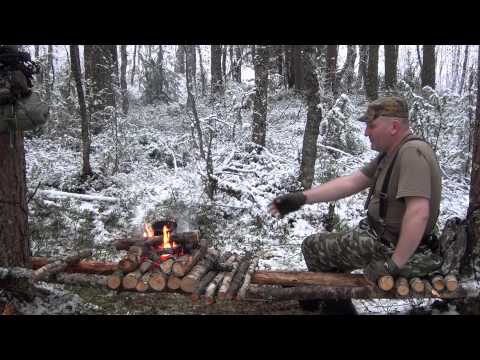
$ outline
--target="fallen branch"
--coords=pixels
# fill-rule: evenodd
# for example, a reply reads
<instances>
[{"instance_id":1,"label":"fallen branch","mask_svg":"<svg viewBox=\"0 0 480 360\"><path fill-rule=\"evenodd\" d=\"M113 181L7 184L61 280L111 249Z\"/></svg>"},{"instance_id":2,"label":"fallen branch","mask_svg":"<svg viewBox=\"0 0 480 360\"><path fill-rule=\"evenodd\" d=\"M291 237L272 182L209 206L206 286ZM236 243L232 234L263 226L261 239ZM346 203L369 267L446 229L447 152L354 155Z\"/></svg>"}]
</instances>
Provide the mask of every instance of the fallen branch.
<instances>
[{"instance_id":1,"label":"fallen branch","mask_svg":"<svg viewBox=\"0 0 480 360\"><path fill-rule=\"evenodd\" d=\"M68 265L63 271L70 273L82 273L91 274L106 275L113 274L117 269L117 262L110 262L87 260L82 260L75 264ZM54 261L55 260L44 257L31 257L32 269L35 270L40 268L45 265Z\"/></svg>"},{"instance_id":2,"label":"fallen branch","mask_svg":"<svg viewBox=\"0 0 480 360\"><path fill-rule=\"evenodd\" d=\"M34 281L38 281L43 280L57 273L61 272L66 269L70 265L77 264L80 260L92 255L92 249L84 249L75 254L64 259L55 261L51 263L49 263L34 271L32 279Z\"/></svg>"}]
</instances>

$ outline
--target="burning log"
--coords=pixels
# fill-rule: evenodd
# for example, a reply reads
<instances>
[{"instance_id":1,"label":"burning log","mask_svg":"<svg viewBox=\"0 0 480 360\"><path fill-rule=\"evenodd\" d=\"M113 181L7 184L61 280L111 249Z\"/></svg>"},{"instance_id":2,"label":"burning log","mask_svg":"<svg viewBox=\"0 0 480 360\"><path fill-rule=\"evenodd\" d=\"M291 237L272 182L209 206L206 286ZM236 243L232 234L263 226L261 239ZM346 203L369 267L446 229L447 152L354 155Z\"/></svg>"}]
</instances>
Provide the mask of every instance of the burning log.
<instances>
[{"instance_id":1,"label":"burning log","mask_svg":"<svg viewBox=\"0 0 480 360\"><path fill-rule=\"evenodd\" d=\"M172 290L178 290L180 287L181 282L181 278L178 277L173 274L171 274L168 279L167 283L167 287Z\"/></svg>"},{"instance_id":2,"label":"burning log","mask_svg":"<svg viewBox=\"0 0 480 360\"><path fill-rule=\"evenodd\" d=\"M166 286L167 282L167 276L162 272L159 269L155 269L152 273L149 280L149 284L152 289L159 292L164 290Z\"/></svg>"},{"instance_id":3,"label":"burning log","mask_svg":"<svg viewBox=\"0 0 480 360\"><path fill-rule=\"evenodd\" d=\"M432 279L432 285L435 290L440 291L444 290L445 286L445 281L443 276L441 275L435 275Z\"/></svg>"},{"instance_id":4,"label":"burning log","mask_svg":"<svg viewBox=\"0 0 480 360\"><path fill-rule=\"evenodd\" d=\"M123 271L119 270L117 270L111 275L107 278L107 287L112 290L116 290L120 288L122 284L122 282L124 275Z\"/></svg>"},{"instance_id":5,"label":"burning log","mask_svg":"<svg viewBox=\"0 0 480 360\"><path fill-rule=\"evenodd\" d=\"M196 289L202 277L211 269L212 269L217 261L217 257L213 253L209 253L205 255L205 256L186 276L182 278L181 285L180 287L184 292L191 293Z\"/></svg>"},{"instance_id":6,"label":"burning log","mask_svg":"<svg viewBox=\"0 0 480 360\"><path fill-rule=\"evenodd\" d=\"M416 277L415 277L411 279L410 279L409 283L410 287L414 292L419 293L424 293L425 291L425 284L420 278Z\"/></svg>"},{"instance_id":7,"label":"burning log","mask_svg":"<svg viewBox=\"0 0 480 360\"><path fill-rule=\"evenodd\" d=\"M242 260L239 265L237 270L231 281L230 285L225 295L225 299L231 300L236 294L238 290L241 286L244 280L245 275L249 267L250 263L250 259L251 259L249 255L246 255Z\"/></svg>"},{"instance_id":8,"label":"burning log","mask_svg":"<svg viewBox=\"0 0 480 360\"><path fill-rule=\"evenodd\" d=\"M76 254L68 257L62 260L58 260L52 263L47 264L38 269L34 271L32 279L34 281L38 281L43 280L66 269L70 265L77 263L81 260L92 255L92 249L85 249L80 251Z\"/></svg>"},{"instance_id":9,"label":"burning log","mask_svg":"<svg viewBox=\"0 0 480 360\"><path fill-rule=\"evenodd\" d=\"M396 279L395 283L396 293L401 296L403 297L408 295L410 291L409 286L408 280L407 279L403 277L400 277Z\"/></svg>"},{"instance_id":10,"label":"burning log","mask_svg":"<svg viewBox=\"0 0 480 360\"><path fill-rule=\"evenodd\" d=\"M87 260L82 260L75 264L71 264L67 266L67 268L63 270L64 272L75 273L95 274L102 275L108 275L114 273L117 269L117 262L106 262ZM44 257L31 257L32 269L34 270L38 269L55 260Z\"/></svg>"},{"instance_id":11,"label":"burning log","mask_svg":"<svg viewBox=\"0 0 480 360\"><path fill-rule=\"evenodd\" d=\"M245 279L237 294L237 300L241 300L245 298L246 294L247 291L251 281L251 277L257 265L259 260L257 256L251 263L245 276Z\"/></svg>"},{"instance_id":12,"label":"burning log","mask_svg":"<svg viewBox=\"0 0 480 360\"><path fill-rule=\"evenodd\" d=\"M142 274L140 270L136 270L136 271L126 274L122 280L122 285L124 289L126 289L130 290L136 288L137 284L139 280L142 276Z\"/></svg>"},{"instance_id":13,"label":"burning log","mask_svg":"<svg viewBox=\"0 0 480 360\"><path fill-rule=\"evenodd\" d=\"M150 278L151 276L151 272L145 272L139 280L136 285L136 290L139 292L145 292L150 288L149 283Z\"/></svg>"},{"instance_id":14,"label":"burning log","mask_svg":"<svg viewBox=\"0 0 480 360\"><path fill-rule=\"evenodd\" d=\"M205 300L207 304L213 304L215 300L214 295L217 289L224 278L224 277L226 273L225 271L220 271L210 283L207 287L205 291ZM229 257L225 264L233 267L234 262L236 258L236 254L233 254L233 255ZM230 270L231 271L234 269Z\"/></svg>"},{"instance_id":15,"label":"burning log","mask_svg":"<svg viewBox=\"0 0 480 360\"><path fill-rule=\"evenodd\" d=\"M162 235L157 236L129 238L124 238L115 240L111 243L117 250L128 250L132 246L153 246L163 244L164 240ZM199 246L201 241L200 238L200 233L197 229L196 231L170 234L170 240L183 246L191 249L195 248Z\"/></svg>"},{"instance_id":16,"label":"burning log","mask_svg":"<svg viewBox=\"0 0 480 360\"><path fill-rule=\"evenodd\" d=\"M444 280L448 291L453 292L458 288L458 281L455 275L450 274L450 275L445 276Z\"/></svg>"}]
</instances>

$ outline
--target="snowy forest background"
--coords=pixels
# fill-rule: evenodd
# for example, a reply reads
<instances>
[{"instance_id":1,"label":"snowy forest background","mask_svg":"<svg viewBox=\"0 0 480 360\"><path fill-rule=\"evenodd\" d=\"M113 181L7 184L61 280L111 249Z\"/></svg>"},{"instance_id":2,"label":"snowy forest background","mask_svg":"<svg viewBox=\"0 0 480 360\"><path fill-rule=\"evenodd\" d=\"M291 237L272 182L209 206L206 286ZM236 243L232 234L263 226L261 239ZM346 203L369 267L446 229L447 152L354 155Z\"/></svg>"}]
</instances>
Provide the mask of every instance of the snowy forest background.
<instances>
[{"instance_id":1,"label":"snowy forest background","mask_svg":"<svg viewBox=\"0 0 480 360\"><path fill-rule=\"evenodd\" d=\"M50 107L50 120L43 128L27 133L25 141L29 208L29 232L33 256L58 256L75 249L94 247L98 259L119 260L120 254L109 246L112 239L143 231L143 224L156 219L172 216L178 221L178 231L198 230L219 250L261 252L260 269L306 270L300 244L306 236L319 231L341 231L355 225L365 214L363 207L367 194L363 193L329 204L310 205L282 219L272 218L267 211L269 203L278 195L322 183L334 177L350 173L375 155L363 133L363 124L354 121L365 111L368 100L392 93L405 96L409 104L412 129L433 144L444 176L439 228L452 216L465 217L468 206L473 132L476 99L478 46L460 45L431 46L413 45L276 45L262 46L240 45L90 45L86 46L26 45L22 47L43 65L35 86ZM303 161L308 109L320 111L319 133L313 158L314 173L308 174ZM407 306L401 302L357 301L357 305L367 313L383 313ZM74 48L77 52L86 106L82 109L71 61ZM266 103L256 104L256 77L266 97ZM94 196L88 200L67 195L60 192ZM309 72L315 75L319 88L304 75Z\"/></svg>"}]
</instances>

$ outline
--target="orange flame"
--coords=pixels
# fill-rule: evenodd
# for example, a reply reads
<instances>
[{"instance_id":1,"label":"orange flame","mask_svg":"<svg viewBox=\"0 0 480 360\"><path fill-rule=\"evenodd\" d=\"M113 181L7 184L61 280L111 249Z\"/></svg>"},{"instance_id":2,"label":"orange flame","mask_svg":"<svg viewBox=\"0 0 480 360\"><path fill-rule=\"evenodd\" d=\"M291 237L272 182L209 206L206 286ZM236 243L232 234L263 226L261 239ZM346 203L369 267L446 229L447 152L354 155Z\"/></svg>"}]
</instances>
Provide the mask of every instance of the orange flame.
<instances>
[{"instance_id":1,"label":"orange flame","mask_svg":"<svg viewBox=\"0 0 480 360\"><path fill-rule=\"evenodd\" d=\"M144 224L144 237L153 237L154 235L154 231L150 224Z\"/></svg>"},{"instance_id":2,"label":"orange flame","mask_svg":"<svg viewBox=\"0 0 480 360\"><path fill-rule=\"evenodd\" d=\"M164 249L175 248L177 243L173 242L171 244L170 239L170 231L168 227L169 226L164 225L163 228L163 247Z\"/></svg>"}]
</instances>

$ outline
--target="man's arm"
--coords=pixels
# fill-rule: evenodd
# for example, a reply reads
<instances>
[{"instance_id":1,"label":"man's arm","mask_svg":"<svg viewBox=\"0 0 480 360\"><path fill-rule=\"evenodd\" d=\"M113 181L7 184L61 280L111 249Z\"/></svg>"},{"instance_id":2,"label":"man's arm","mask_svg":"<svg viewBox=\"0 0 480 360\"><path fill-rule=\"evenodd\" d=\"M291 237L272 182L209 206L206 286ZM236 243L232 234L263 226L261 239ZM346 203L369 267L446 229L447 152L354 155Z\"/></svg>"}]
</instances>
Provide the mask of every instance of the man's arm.
<instances>
[{"instance_id":1,"label":"man's arm","mask_svg":"<svg viewBox=\"0 0 480 360\"><path fill-rule=\"evenodd\" d=\"M370 185L371 179L361 172L363 171L357 170L353 174L337 178L303 192L306 197L306 204L311 204L321 202L328 202L337 200L357 193L365 189Z\"/></svg>"},{"instance_id":2,"label":"man's arm","mask_svg":"<svg viewBox=\"0 0 480 360\"><path fill-rule=\"evenodd\" d=\"M420 243L425 231L429 216L429 199L422 197L405 197L406 205L406 210L402 222L400 233L399 240L393 255L392 254L392 259L399 268L402 268L413 254Z\"/></svg>"}]
</instances>

